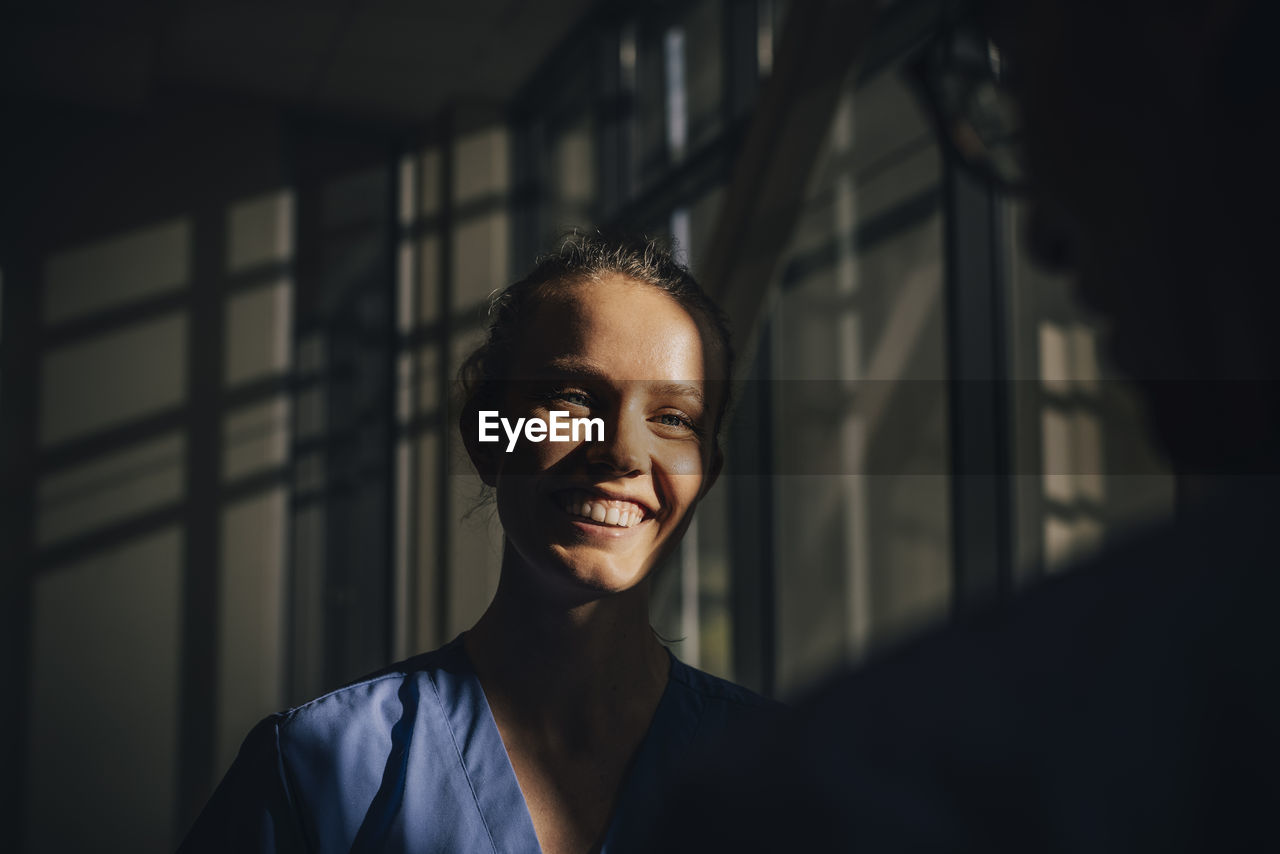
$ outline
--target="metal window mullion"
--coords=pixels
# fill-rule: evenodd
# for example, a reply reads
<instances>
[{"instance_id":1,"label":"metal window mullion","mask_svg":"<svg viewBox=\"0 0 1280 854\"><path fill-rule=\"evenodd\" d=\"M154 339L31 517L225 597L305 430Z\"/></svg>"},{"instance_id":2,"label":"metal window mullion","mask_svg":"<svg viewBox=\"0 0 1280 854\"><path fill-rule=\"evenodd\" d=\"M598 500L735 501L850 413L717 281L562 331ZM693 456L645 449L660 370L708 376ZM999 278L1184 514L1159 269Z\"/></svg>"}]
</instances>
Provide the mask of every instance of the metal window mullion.
<instances>
[{"instance_id":1,"label":"metal window mullion","mask_svg":"<svg viewBox=\"0 0 1280 854\"><path fill-rule=\"evenodd\" d=\"M221 502L220 497L221 435L225 321L223 280L225 276L226 214L219 205L207 201L194 215L188 331L188 403L186 484L187 492L184 531L183 637L181 693L179 827L188 827L204 805L214 784L217 716L220 543Z\"/></svg>"},{"instance_id":2,"label":"metal window mullion","mask_svg":"<svg viewBox=\"0 0 1280 854\"><path fill-rule=\"evenodd\" d=\"M6 685L5 698L0 705L0 730L5 734L0 753L0 801L6 826L13 829L18 850L22 850L23 830L27 823L28 720L32 662L31 619L31 580L36 567L34 536L38 444L37 423L41 347L37 251L13 249L3 254L6 287L2 337L6 344L2 363L3 401L0 405L0 496L0 584L5 592L0 598L0 641L5 645L0 660L0 684Z\"/></svg>"},{"instance_id":3,"label":"metal window mullion","mask_svg":"<svg viewBox=\"0 0 1280 854\"><path fill-rule=\"evenodd\" d=\"M777 647L775 525L773 446L772 344L771 323L765 322L757 340L754 360L740 393L729 435L730 481L721 487L729 489L729 526L732 533L730 543L733 667L735 679L770 697L775 692Z\"/></svg>"},{"instance_id":4,"label":"metal window mullion","mask_svg":"<svg viewBox=\"0 0 1280 854\"><path fill-rule=\"evenodd\" d=\"M1012 420L1007 360L1008 314L1000 249L1002 215L998 197L992 189L952 164L945 164L944 179L946 271L946 309L950 427L953 566L953 614L961 618L1003 598L1011 590L1013 545L1011 455Z\"/></svg>"}]
</instances>

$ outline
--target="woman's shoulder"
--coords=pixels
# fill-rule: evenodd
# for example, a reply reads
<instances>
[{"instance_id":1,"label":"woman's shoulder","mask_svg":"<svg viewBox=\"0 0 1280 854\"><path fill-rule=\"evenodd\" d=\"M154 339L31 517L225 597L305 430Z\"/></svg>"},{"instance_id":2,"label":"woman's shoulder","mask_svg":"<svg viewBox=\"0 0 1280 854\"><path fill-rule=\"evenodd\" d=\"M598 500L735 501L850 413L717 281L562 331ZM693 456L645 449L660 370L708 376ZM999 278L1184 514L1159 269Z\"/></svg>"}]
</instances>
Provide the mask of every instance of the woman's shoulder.
<instances>
[{"instance_id":1,"label":"woman's shoulder","mask_svg":"<svg viewBox=\"0 0 1280 854\"><path fill-rule=\"evenodd\" d=\"M672 656L670 679L684 690L689 691L709 701L726 703L750 707L773 707L780 706L777 702L761 695L748 688L691 666Z\"/></svg>"},{"instance_id":2,"label":"woman's shoulder","mask_svg":"<svg viewBox=\"0 0 1280 854\"><path fill-rule=\"evenodd\" d=\"M459 832L479 839L484 828L468 817L466 776L458 758L455 729L472 724L479 709L468 663L457 641L437 650L394 663L307 702L265 718L247 736L236 759L188 839L187 851L259 850L259 839L290 839L280 850L306 850L305 840L331 840L344 851L367 828L387 828L402 807L404 776L395 786L395 770L405 773L412 747L415 796L433 804L447 803L462 822L441 828L434 840L459 838ZM441 842L431 850L456 850Z\"/></svg>"},{"instance_id":3,"label":"woman's shoulder","mask_svg":"<svg viewBox=\"0 0 1280 854\"><path fill-rule=\"evenodd\" d=\"M387 730L403 717L407 707L419 705L424 692L435 693L437 681L465 675L469 667L458 639L437 649L387 665L320 696L272 716L279 737L292 740L308 736L329 737L337 730L359 727Z\"/></svg>"},{"instance_id":4,"label":"woman's shoulder","mask_svg":"<svg viewBox=\"0 0 1280 854\"><path fill-rule=\"evenodd\" d=\"M697 721L697 730L701 732L723 731L769 724L785 709L781 704L748 688L685 664L673 656L669 682L672 695L671 700L679 715Z\"/></svg>"}]
</instances>

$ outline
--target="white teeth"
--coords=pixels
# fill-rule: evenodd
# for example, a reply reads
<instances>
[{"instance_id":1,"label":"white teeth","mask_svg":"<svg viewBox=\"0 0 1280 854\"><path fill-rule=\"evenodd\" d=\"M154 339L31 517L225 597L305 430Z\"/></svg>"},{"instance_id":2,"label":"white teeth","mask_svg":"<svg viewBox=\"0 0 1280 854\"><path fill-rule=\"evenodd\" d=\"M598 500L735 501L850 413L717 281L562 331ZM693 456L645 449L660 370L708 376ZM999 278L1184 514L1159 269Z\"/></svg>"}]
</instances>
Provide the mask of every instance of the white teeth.
<instances>
[{"instance_id":1,"label":"white teeth","mask_svg":"<svg viewBox=\"0 0 1280 854\"><path fill-rule=\"evenodd\" d=\"M628 528L633 527L643 520L644 512L629 502L598 500L586 500L578 501L570 497L565 499L564 508L568 513L610 526Z\"/></svg>"}]
</instances>

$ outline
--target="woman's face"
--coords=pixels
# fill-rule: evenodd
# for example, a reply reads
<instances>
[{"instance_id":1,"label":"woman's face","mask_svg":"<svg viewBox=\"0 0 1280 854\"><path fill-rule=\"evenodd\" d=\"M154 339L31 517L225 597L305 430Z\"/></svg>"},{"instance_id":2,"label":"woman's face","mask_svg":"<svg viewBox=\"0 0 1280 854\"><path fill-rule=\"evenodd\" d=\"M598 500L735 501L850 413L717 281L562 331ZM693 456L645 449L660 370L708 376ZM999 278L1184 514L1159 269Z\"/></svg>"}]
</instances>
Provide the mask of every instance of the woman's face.
<instances>
[{"instance_id":1,"label":"woman's face","mask_svg":"<svg viewBox=\"0 0 1280 854\"><path fill-rule=\"evenodd\" d=\"M509 542L531 573L530 581L555 597L582 600L635 587L682 536L697 501L714 480L720 464L713 433L723 383L708 383L721 369L697 322L673 298L650 286L615 275L602 280L555 286L537 305L516 350L502 414L514 424L519 417L546 419L551 410L563 410L574 418L601 418L605 425L603 441L531 442L522 437L509 454L504 440L478 461L486 480L496 487L499 515Z\"/></svg>"}]
</instances>

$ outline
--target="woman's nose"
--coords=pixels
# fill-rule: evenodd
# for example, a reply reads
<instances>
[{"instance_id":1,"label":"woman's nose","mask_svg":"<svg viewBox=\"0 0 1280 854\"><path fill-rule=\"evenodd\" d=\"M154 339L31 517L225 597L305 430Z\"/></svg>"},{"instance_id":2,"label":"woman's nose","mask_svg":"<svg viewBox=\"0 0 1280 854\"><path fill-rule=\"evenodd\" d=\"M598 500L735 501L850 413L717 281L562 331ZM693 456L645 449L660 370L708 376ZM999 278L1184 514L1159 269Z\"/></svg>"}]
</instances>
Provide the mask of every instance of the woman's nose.
<instances>
[{"instance_id":1,"label":"woman's nose","mask_svg":"<svg viewBox=\"0 0 1280 854\"><path fill-rule=\"evenodd\" d=\"M637 424L638 418L628 417L625 413L606 422L605 436L603 441L590 443L588 457L592 464L601 468L606 468L615 476L626 476L643 473L645 461L648 455L644 453L644 443L647 433L642 422Z\"/></svg>"}]
</instances>

